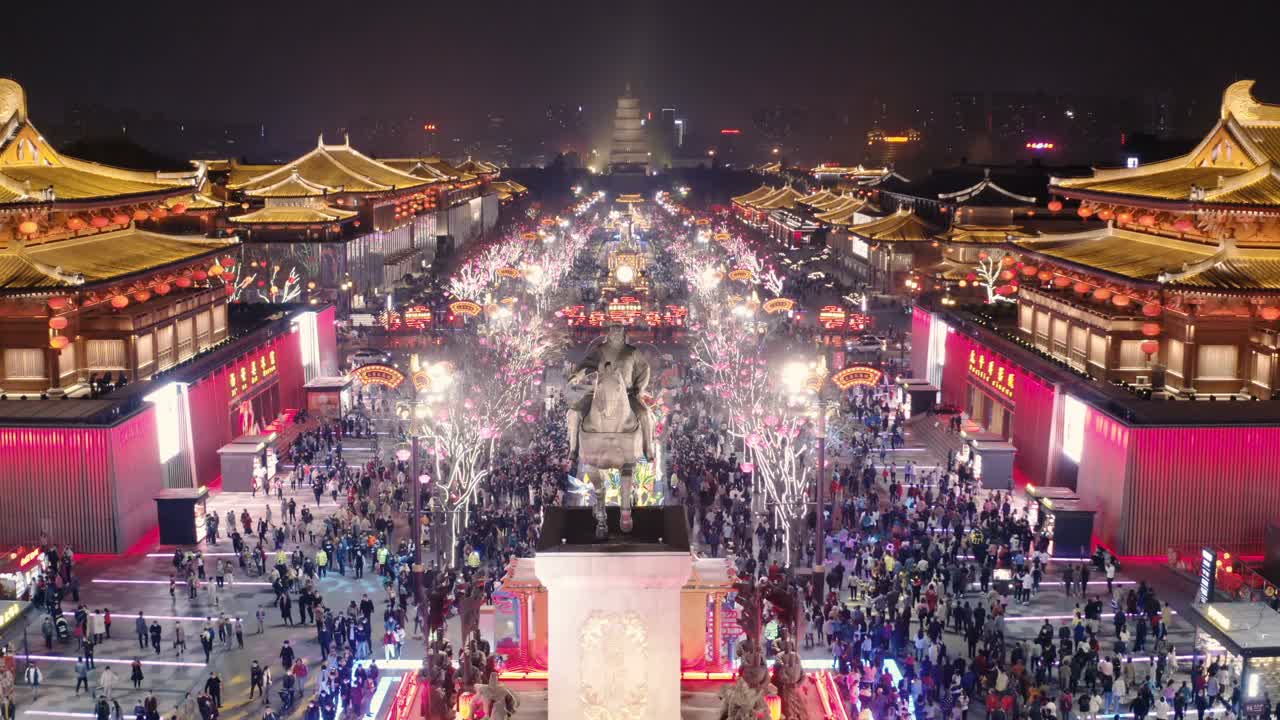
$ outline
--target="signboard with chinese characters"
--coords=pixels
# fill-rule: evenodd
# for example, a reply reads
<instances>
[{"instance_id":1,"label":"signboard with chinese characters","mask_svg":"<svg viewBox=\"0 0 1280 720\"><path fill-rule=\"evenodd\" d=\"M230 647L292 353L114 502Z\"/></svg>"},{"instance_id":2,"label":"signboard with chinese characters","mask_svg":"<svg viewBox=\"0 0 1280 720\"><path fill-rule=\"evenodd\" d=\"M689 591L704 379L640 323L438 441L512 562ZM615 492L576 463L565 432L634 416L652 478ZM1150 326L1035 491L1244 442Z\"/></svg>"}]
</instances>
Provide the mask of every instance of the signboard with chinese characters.
<instances>
[{"instance_id":1,"label":"signboard with chinese characters","mask_svg":"<svg viewBox=\"0 0 1280 720\"><path fill-rule=\"evenodd\" d=\"M230 402L234 404L249 395L275 378L277 367L276 354L275 349L258 353L233 364L228 372L229 396Z\"/></svg>"},{"instance_id":2,"label":"signboard with chinese characters","mask_svg":"<svg viewBox=\"0 0 1280 720\"><path fill-rule=\"evenodd\" d=\"M1212 602L1214 595L1217 566L1217 553L1213 548L1203 547L1201 555L1201 562L1199 572L1199 581L1197 591L1197 602L1202 603Z\"/></svg>"},{"instance_id":3,"label":"signboard with chinese characters","mask_svg":"<svg viewBox=\"0 0 1280 720\"><path fill-rule=\"evenodd\" d=\"M998 396L1012 402L1014 399L1016 368L1001 357L976 350L970 350L968 362L968 372L971 377L979 381L982 386L992 391Z\"/></svg>"}]
</instances>

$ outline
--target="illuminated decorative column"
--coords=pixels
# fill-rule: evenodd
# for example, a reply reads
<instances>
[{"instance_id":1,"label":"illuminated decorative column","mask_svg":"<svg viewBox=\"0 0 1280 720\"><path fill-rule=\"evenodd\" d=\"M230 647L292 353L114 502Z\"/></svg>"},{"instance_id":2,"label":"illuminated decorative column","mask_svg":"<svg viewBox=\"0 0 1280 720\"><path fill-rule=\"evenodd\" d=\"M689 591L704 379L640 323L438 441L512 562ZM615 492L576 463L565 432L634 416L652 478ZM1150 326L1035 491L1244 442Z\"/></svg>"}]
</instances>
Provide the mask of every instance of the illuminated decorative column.
<instances>
[{"instance_id":1,"label":"illuminated decorative column","mask_svg":"<svg viewBox=\"0 0 1280 720\"><path fill-rule=\"evenodd\" d=\"M626 718L630 720L669 720L680 717L680 590L690 576L692 561L689 552L631 550L642 546L633 545L622 551L611 545L595 546L610 551L593 551L590 545L576 545L537 553L534 567L540 582L546 587L549 606L548 717L566 720L584 720L592 718Z\"/></svg>"}]
</instances>

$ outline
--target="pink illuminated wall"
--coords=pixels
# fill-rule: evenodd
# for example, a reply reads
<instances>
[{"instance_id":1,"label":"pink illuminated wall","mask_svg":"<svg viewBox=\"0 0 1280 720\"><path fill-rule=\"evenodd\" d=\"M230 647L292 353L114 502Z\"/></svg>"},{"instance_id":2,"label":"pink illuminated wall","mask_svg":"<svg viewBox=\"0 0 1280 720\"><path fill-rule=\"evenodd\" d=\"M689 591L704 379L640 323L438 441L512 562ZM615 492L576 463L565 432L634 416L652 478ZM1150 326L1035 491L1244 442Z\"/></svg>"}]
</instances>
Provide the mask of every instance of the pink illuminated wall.
<instances>
[{"instance_id":1,"label":"pink illuminated wall","mask_svg":"<svg viewBox=\"0 0 1280 720\"><path fill-rule=\"evenodd\" d=\"M335 324L336 316L336 310L334 306L330 305L317 314L317 330L320 360L320 375L337 375L339 367L337 353L336 328Z\"/></svg>"},{"instance_id":2,"label":"pink illuminated wall","mask_svg":"<svg viewBox=\"0 0 1280 720\"><path fill-rule=\"evenodd\" d=\"M1118 421L1090 407L1086 410L1081 457L1078 467L1076 492L1079 497L1097 510L1094 520L1094 533L1104 544L1118 552L1131 552L1122 548L1127 516L1126 496L1129 492L1130 444L1134 431Z\"/></svg>"},{"instance_id":3,"label":"pink illuminated wall","mask_svg":"<svg viewBox=\"0 0 1280 720\"><path fill-rule=\"evenodd\" d=\"M968 382L968 358L970 351L980 347L976 342L959 332L948 333L946 341L946 354L941 391L943 403L965 408L967 404ZM927 353L927 343L919 346L919 352ZM916 346L913 342L913 352L916 352Z\"/></svg>"},{"instance_id":4,"label":"pink illuminated wall","mask_svg":"<svg viewBox=\"0 0 1280 720\"><path fill-rule=\"evenodd\" d=\"M91 553L115 553L123 551L156 522L153 496L164 484L158 453L153 410L150 406L115 427L0 428L0 543L11 545L38 543L43 531L51 542L70 544L75 551Z\"/></svg>"},{"instance_id":5,"label":"pink illuminated wall","mask_svg":"<svg viewBox=\"0 0 1280 720\"><path fill-rule=\"evenodd\" d=\"M1050 474L1050 454L1053 443L1053 417L1055 409L1055 390L1053 386L1039 381L1034 375L1019 367L1014 392L1014 415L1010 439L1017 449L1014 466L1031 482L1037 484L1047 484Z\"/></svg>"},{"instance_id":6,"label":"pink illuminated wall","mask_svg":"<svg viewBox=\"0 0 1280 720\"><path fill-rule=\"evenodd\" d=\"M1168 547L1212 542L1227 546L1263 543L1268 522L1276 520L1280 501L1280 427L1182 427L1134 429L1132 468L1125 510L1130 522L1118 540L1124 554L1163 555Z\"/></svg>"},{"instance_id":7,"label":"pink illuminated wall","mask_svg":"<svg viewBox=\"0 0 1280 720\"><path fill-rule=\"evenodd\" d=\"M912 354L911 365L913 377L922 379L927 377L927 366L932 314L918 306L913 308L911 335Z\"/></svg>"}]
</instances>

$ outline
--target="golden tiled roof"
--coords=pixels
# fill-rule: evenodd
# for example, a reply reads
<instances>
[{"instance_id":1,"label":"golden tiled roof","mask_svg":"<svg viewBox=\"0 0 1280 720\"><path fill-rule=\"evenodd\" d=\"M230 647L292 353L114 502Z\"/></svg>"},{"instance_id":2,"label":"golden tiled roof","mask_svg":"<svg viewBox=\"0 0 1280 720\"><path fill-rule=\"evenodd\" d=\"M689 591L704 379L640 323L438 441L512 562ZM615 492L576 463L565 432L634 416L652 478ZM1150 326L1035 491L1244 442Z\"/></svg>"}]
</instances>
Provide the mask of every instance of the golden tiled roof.
<instances>
[{"instance_id":1,"label":"golden tiled roof","mask_svg":"<svg viewBox=\"0 0 1280 720\"><path fill-rule=\"evenodd\" d=\"M345 221L357 215L355 211L341 210L318 204L314 205L280 205L268 206L242 215L230 217L229 221L241 224L321 224Z\"/></svg>"},{"instance_id":2,"label":"golden tiled roof","mask_svg":"<svg viewBox=\"0 0 1280 720\"><path fill-rule=\"evenodd\" d=\"M462 171L479 175L498 174L502 170L498 166L485 161L469 159L457 167Z\"/></svg>"},{"instance_id":3,"label":"golden tiled roof","mask_svg":"<svg viewBox=\"0 0 1280 720\"><path fill-rule=\"evenodd\" d=\"M743 204L748 204L762 199L775 192L775 189L767 185L761 185L759 188L743 195L738 196L731 198L732 202Z\"/></svg>"},{"instance_id":4,"label":"golden tiled roof","mask_svg":"<svg viewBox=\"0 0 1280 720\"><path fill-rule=\"evenodd\" d=\"M1260 103L1251 96L1253 81L1247 80L1231 84L1224 93L1220 120L1191 152L1182 156L1133 168L1096 170L1091 178L1054 179L1054 185L1070 195L1075 191L1128 198L1148 198L1209 205L1222 204L1280 205L1271 167L1280 167L1280 106Z\"/></svg>"},{"instance_id":5,"label":"golden tiled roof","mask_svg":"<svg viewBox=\"0 0 1280 720\"><path fill-rule=\"evenodd\" d=\"M253 179L278 169L281 165L267 164L246 164L242 165L232 161L228 168L227 187L236 187L242 185Z\"/></svg>"},{"instance_id":6,"label":"golden tiled roof","mask_svg":"<svg viewBox=\"0 0 1280 720\"><path fill-rule=\"evenodd\" d=\"M1109 227L1077 233L1039 235L1034 238L1020 238L1013 241L1016 246L1052 258L1136 280L1155 282L1165 273L1182 272L1186 266L1212 257L1218 251L1216 246L1167 238L1119 228Z\"/></svg>"},{"instance_id":7,"label":"golden tiled roof","mask_svg":"<svg viewBox=\"0 0 1280 720\"><path fill-rule=\"evenodd\" d=\"M291 162L260 175L243 181L228 184L229 189L250 191L272 185L295 173L311 184L332 188L337 192L380 192L418 187L427 184L429 181L381 163L358 152L345 143L341 145L325 145L322 137L316 148Z\"/></svg>"},{"instance_id":8,"label":"golden tiled roof","mask_svg":"<svg viewBox=\"0 0 1280 720\"><path fill-rule=\"evenodd\" d=\"M195 211L220 209L228 205L217 198L202 192L194 192L189 194L177 196L169 199L164 203L167 208L171 209L178 204L183 204L187 211Z\"/></svg>"},{"instance_id":9,"label":"golden tiled roof","mask_svg":"<svg viewBox=\"0 0 1280 720\"><path fill-rule=\"evenodd\" d=\"M67 157L56 151L30 122L27 116L25 93L17 83L0 77L0 203L10 204L19 203L98 200L134 200L147 196L159 199L191 187L190 181L180 178L162 178L157 173L122 169Z\"/></svg>"},{"instance_id":10,"label":"golden tiled roof","mask_svg":"<svg viewBox=\"0 0 1280 720\"><path fill-rule=\"evenodd\" d=\"M115 231L98 233L28 246L16 243L0 249L0 290L33 290L72 287L106 281L214 253L238 243L233 239L208 239L201 236L179 236L156 233L130 227Z\"/></svg>"},{"instance_id":11,"label":"golden tiled roof","mask_svg":"<svg viewBox=\"0 0 1280 720\"><path fill-rule=\"evenodd\" d=\"M759 210L768 210L794 207L797 203L800 197L802 197L800 193L789 186L785 186L776 192L765 198L749 204Z\"/></svg>"},{"instance_id":12,"label":"golden tiled roof","mask_svg":"<svg viewBox=\"0 0 1280 720\"><path fill-rule=\"evenodd\" d=\"M527 188L519 183L512 180L498 180L491 183L489 186L499 193L505 193L509 195L514 194L521 194L527 192Z\"/></svg>"},{"instance_id":13,"label":"golden tiled roof","mask_svg":"<svg viewBox=\"0 0 1280 720\"><path fill-rule=\"evenodd\" d=\"M940 240L951 243L992 244L1003 244L1010 236L1017 237L1032 237L1020 227L1014 225L1000 226L957 224L936 236Z\"/></svg>"},{"instance_id":14,"label":"golden tiled roof","mask_svg":"<svg viewBox=\"0 0 1280 720\"><path fill-rule=\"evenodd\" d=\"M863 201L850 197L842 197L839 203L831 205L829 209L814 216L819 220L830 225L843 226L851 224L855 215L867 204Z\"/></svg>"},{"instance_id":15,"label":"golden tiled roof","mask_svg":"<svg viewBox=\"0 0 1280 720\"><path fill-rule=\"evenodd\" d=\"M260 185L244 192L249 196L263 198L284 198L317 197L334 192L335 188L320 185L307 181L296 171L271 185Z\"/></svg>"},{"instance_id":16,"label":"golden tiled roof","mask_svg":"<svg viewBox=\"0 0 1280 720\"><path fill-rule=\"evenodd\" d=\"M437 158L391 158L378 160L382 163L397 170L434 182L443 182L458 178L460 174L456 169Z\"/></svg>"},{"instance_id":17,"label":"golden tiled roof","mask_svg":"<svg viewBox=\"0 0 1280 720\"><path fill-rule=\"evenodd\" d=\"M885 242L914 242L931 241L937 230L921 219L912 211L904 209L878 220L850 227L849 231L868 241Z\"/></svg>"}]
</instances>

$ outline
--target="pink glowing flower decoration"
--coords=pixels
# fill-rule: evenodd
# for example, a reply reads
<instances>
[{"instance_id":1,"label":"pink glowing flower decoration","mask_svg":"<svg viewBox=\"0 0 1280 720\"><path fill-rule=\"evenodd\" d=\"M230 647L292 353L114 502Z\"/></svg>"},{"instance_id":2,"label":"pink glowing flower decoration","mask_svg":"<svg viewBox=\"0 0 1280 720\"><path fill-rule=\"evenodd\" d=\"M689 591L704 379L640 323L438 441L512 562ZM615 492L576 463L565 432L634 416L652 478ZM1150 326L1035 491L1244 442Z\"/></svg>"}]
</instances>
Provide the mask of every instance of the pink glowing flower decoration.
<instances>
[{"instance_id":1,"label":"pink glowing flower decoration","mask_svg":"<svg viewBox=\"0 0 1280 720\"><path fill-rule=\"evenodd\" d=\"M764 426L771 428L775 427L778 423L778 418L774 415L766 415L763 419Z\"/></svg>"},{"instance_id":2,"label":"pink glowing flower decoration","mask_svg":"<svg viewBox=\"0 0 1280 720\"><path fill-rule=\"evenodd\" d=\"M747 462L741 462L740 465L740 469L742 473L749 474L753 474L755 467L753 463Z\"/></svg>"},{"instance_id":3,"label":"pink glowing flower decoration","mask_svg":"<svg viewBox=\"0 0 1280 720\"><path fill-rule=\"evenodd\" d=\"M757 433L751 433L746 436L746 446L753 448L759 448L763 443L762 437Z\"/></svg>"}]
</instances>

